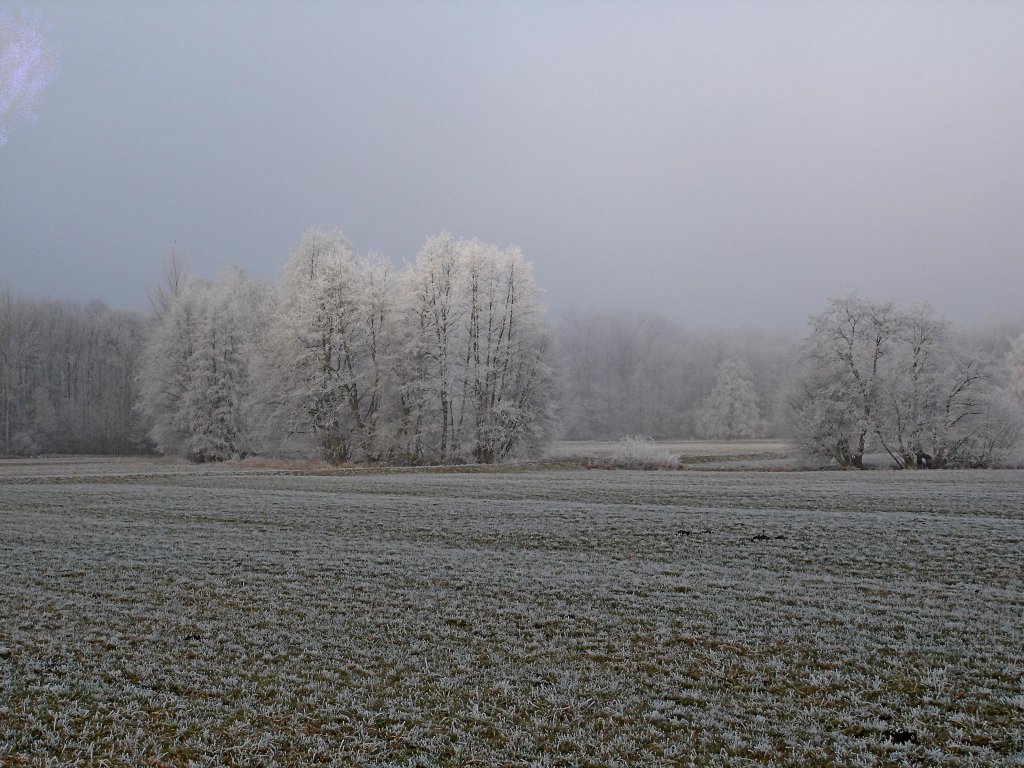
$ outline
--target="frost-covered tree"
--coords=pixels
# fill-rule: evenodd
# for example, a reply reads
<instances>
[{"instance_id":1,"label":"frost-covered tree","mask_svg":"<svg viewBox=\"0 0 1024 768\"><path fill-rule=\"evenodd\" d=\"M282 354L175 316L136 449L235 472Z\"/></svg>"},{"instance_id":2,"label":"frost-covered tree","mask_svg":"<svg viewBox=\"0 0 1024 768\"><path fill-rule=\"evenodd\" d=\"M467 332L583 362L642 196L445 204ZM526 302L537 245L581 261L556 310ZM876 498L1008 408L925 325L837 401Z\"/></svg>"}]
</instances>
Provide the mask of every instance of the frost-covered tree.
<instances>
[{"instance_id":1,"label":"frost-covered tree","mask_svg":"<svg viewBox=\"0 0 1024 768\"><path fill-rule=\"evenodd\" d=\"M464 309L458 297L461 261L456 244L447 232L428 239L417 255L415 262L407 267L402 276L401 304L405 334L403 341L404 354L413 364L406 367L402 384L403 402L403 422L407 431L404 441L411 459L429 458L445 461L459 453L455 433L455 371L460 345L458 337Z\"/></svg>"},{"instance_id":2,"label":"frost-covered tree","mask_svg":"<svg viewBox=\"0 0 1024 768\"><path fill-rule=\"evenodd\" d=\"M831 301L829 309L812 319L812 327L806 341L804 367L794 382L790 399L793 434L800 448L810 456L833 461L841 466L862 467L868 449L885 452L898 468L989 465L1012 448L1015 434L996 387L983 362L960 348L947 325L925 306L901 312L892 306L849 297Z\"/></svg>"},{"instance_id":3,"label":"frost-covered tree","mask_svg":"<svg viewBox=\"0 0 1024 768\"><path fill-rule=\"evenodd\" d=\"M190 378L182 404L182 416L187 435L187 456L198 461L218 461L252 452L259 448L247 417L255 388L252 373L253 359L266 331L267 292L262 285L250 280L239 269L233 269L226 276L211 284L197 284L195 289L199 294L197 332L188 366Z\"/></svg>"},{"instance_id":4,"label":"frost-covered tree","mask_svg":"<svg viewBox=\"0 0 1024 768\"><path fill-rule=\"evenodd\" d=\"M727 360L719 366L714 387L703 403L697 418L700 432L703 437L722 439L753 438L763 433L760 413L749 367L743 361Z\"/></svg>"},{"instance_id":5,"label":"frost-covered tree","mask_svg":"<svg viewBox=\"0 0 1024 768\"><path fill-rule=\"evenodd\" d=\"M358 256L342 233L310 230L286 265L284 293L276 308L268 348L268 378L273 389L274 421L285 434L311 434L324 458L337 462L389 459L390 441L390 404L393 333L392 314L393 295L391 266L379 255Z\"/></svg>"},{"instance_id":6,"label":"frost-covered tree","mask_svg":"<svg viewBox=\"0 0 1024 768\"><path fill-rule=\"evenodd\" d=\"M182 455L196 461L219 461L251 452L256 448L254 432L247 417L255 389L252 362L265 334L268 294L264 287L246 277L240 270L234 270L214 284L191 277L171 293L165 310L155 318L146 345L141 368L139 409L151 423L151 436L159 450L165 454Z\"/></svg>"},{"instance_id":7,"label":"frost-covered tree","mask_svg":"<svg viewBox=\"0 0 1024 768\"><path fill-rule=\"evenodd\" d=\"M977 436L979 420L983 420L992 388L979 359L967 354L956 345L947 322L935 316L928 305L895 314L896 336L892 358L885 368L881 386L877 425L874 430L878 443L900 468L924 465L939 466L986 461L978 456L973 442Z\"/></svg>"},{"instance_id":8,"label":"frost-covered tree","mask_svg":"<svg viewBox=\"0 0 1024 768\"><path fill-rule=\"evenodd\" d=\"M150 424L150 435L157 449L166 455L185 455L188 449L189 429L185 412L185 402L192 385L191 367L201 324L202 304L200 295L205 289L201 281L189 280L184 284L179 286L163 312L155 318L148 334L142 357L139 379L139 411Z\"/></svg>"},{"instance_id":9,"label":"frost-covered tree","mask_svg":"<svg viewBox=\"0 0 1024 768\"><path fill-rule=\"evenodd\" d=\"M503 250L473 239L461 243L464 354L460 362L461 388L456 430L476 461L490 464L517 452L532 452L549 438L553 424L554 376L549 356L550 342L531 269L517 247Z\"/></svg>"},{"instance_id":10,"label":"frost-covered tree","mask_svg":"<svg viewBox=\"0 0 1024 768\"><path fill-rule=\"evenodd\" d=\"M811 454L828 456L842 466L862 467L870 435L877 430L881 380L896 337L895 311L891 304L873 304L854 297L833 300L828 309L812 319L812 328L807 340L807 372L800 382L794 405L798 441Z\"/></svg>"},{"instance_id":11,"label":"frost-covered tree","mask_svg":"<svg viewBox=\"0 0 1024 768\"><path fill-rule=\"evenodd\" d=\"M175 247L167 255L163 270L162 281L146 292L148 296L154 315L158 318L169 311L173 302L183 289L189 277L187 267Z\"/></svg>"},{"instance_id":12,"label":"frost-covered tree","mask_svg":"<svg viewBox=\"0 0 1024 768\"><path fill-rule=\"evenodd\" d=\"M554 425L554 373L551 365L549 336L531 270L517 247L502 250L476 240L455 240L446 233L429 239L402 278L403 350L401 373L403 444L410 457L439 461L468 460L490 463L515 455L531 453L550 438Z\"/></svg>"}]
</instances>

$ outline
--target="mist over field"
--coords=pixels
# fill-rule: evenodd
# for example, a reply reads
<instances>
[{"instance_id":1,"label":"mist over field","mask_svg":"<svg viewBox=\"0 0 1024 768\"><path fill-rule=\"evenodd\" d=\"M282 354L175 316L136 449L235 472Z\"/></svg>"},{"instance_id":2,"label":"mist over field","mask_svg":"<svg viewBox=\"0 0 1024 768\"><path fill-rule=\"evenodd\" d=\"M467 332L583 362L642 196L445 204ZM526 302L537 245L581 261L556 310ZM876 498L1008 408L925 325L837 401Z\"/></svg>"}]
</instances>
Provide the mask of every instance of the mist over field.
<instances>
[{"instance_id":1,"label":"mist over field","mask_svg":"<svg viewBox=\"0 0 1024 768\"><path fill-rule=\"evenodd\" d=\"M49 0L0 3L0 765L377 766L1024 766L1024 562L1024 90L1024 5L1002 2L411 2Z\"/></svg>"},{"instance_id":2,"label":"mist over field","mask_svg":"<svg viewBox=\"0 0 1024 768\"><path fill-rule=\"evenodd\" d=\"M60 52L58 74L32 98L32 120L14 123L0 152L0 281L29 296L103 301L117 308L147 311L145 288L158 280L165 255L174 247L207 280L236 264L263 280L279 281L282 263L307 228L344 229L358 251L379 250L396 266L414 257L426 236L443 232L523 248L555 319L575 308L651 312L689 329L758 327L799 333L828 298L855 292L880 301L928 301L956 322L975 324L1021 318L1024 100L1018 81L1024 60L1016 32L1024 22L1024 7L1000 2L801 3L373 3L130 3L32 2L24 18Z\"/></svg>"}]
</instances>

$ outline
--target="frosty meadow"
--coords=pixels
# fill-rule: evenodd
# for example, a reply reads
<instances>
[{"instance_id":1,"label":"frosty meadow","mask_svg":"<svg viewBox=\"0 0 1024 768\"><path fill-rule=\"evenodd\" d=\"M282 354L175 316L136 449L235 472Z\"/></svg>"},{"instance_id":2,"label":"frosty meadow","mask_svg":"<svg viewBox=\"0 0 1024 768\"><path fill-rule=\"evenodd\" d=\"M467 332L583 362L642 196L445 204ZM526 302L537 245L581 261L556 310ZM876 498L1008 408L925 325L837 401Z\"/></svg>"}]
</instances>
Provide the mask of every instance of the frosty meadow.
<instances>
[{"instance_id":1,"label":"frosty meadow","mask_svg":"<svg viewBox=\"0 0 1024 768\"><path fill-rule=\"evenodd\" d=\"M1015 327L986 335L954 328L925 306L906 309L853 297L831 300L803 340L744 333L699 337L632 315L576 314L551 330L522 252L440 234L399 272L377 254L358 255L341 233L312 230L291 255L278 288L233 270L216 281L199 280L171 258L149 316L2 295L0 306L4 459L0 466L0 762L15 765L739 765L1023 765L1024 471L979 469L1020 462L1022 336ZM34 457L54 450L138 454L127 458Z\"/></svg>"},{"instance_id":2,"label":"frosty meadow","mask_svg":"<svg viewBox=\"0 0 1024 768\"><path fill-rule=\"evenodd\" d=\"M0 768L374 765L378 768L680 766L1024 768L1024 185L1024 4L992 0L590 2L342 1L0 0Z\"/></svg>"},{"instance_id":3,"label":"frosty meadow","mask_svg":"<svg viewBox=\"0 0 1024 768\"><path fill-rule=\"evenodd\" d=\"M289 472L219 464L175 465L151 459L10 460L0 464L0 758L4 765L460 765L530 766L583 765L967 766L1024 764L1024 653L1019 639L1024 631L1024 476L1020 471L890 472L610 471L538 466L455 473L421 470Z\"/></svg>"}]
</instances>

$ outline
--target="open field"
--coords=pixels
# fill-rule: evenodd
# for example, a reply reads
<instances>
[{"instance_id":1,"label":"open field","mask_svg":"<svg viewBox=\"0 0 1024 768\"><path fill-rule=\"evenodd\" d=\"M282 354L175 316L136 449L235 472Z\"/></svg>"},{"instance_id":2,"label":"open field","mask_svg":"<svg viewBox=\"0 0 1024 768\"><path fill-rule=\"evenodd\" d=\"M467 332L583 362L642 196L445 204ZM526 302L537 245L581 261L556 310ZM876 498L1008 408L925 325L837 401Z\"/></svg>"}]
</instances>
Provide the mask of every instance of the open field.
<instances>
[{"instance_id":1,"label":"open field","mask_svg":"<svg viewBox=\"0 0 1024 768\"><path fill-rule=\"evenodd\" d=\"M481 473L301 473L224 467L190 467L141 459L0 462L0 764L5 765L685 765L1024 765L1024 472L719 473L560 470Z\"/></svg>"}]
</instances>

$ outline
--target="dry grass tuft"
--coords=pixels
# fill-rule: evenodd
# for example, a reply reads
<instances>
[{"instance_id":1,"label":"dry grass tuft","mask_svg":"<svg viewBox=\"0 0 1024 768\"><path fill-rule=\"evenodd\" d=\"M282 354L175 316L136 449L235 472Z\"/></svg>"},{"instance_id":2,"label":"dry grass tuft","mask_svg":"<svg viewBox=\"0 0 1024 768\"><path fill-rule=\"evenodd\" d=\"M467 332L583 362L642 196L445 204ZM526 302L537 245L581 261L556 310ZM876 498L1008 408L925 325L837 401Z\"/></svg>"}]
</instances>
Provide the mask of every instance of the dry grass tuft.
<instances>
[{"instance_id":1,"label":"dry grass tuft","mask_svg":"<svg viewBox=\"0 0 1024 768\"><path fill-rule=\"evenodd\" d=\"M335 469L353 466L349 464L332 464L323 460L297 459L291 459L257 456L250 456L240 461L230 461L224 462L225 466L235 465L246 468L300 471L314 471Z\"/></svg>"}]
</instances>

